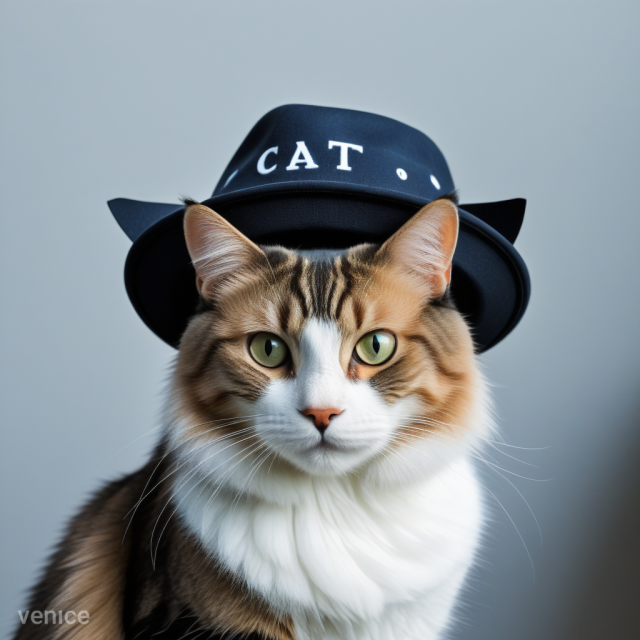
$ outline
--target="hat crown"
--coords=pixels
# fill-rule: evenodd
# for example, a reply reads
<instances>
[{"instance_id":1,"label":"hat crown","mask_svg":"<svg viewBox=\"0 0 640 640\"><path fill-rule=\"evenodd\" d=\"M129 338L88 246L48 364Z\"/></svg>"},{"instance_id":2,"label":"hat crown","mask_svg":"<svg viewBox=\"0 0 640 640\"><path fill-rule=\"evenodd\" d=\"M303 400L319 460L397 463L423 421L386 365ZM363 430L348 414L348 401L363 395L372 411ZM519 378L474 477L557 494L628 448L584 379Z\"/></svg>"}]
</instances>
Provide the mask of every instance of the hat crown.
<instances>
[{"instance_id":1,"label":"hat crown","mask_svg":"<svg viewBox=\"0 0 640 640\"><path fill-rule=\"evenodd\" d=\"M403 197L418 202L427 202L454 190L453 180L443 154L429 137L412 127L387 117L354 110L294 104L281 106L267 113L251 130L230 162L213 192L214 196L241 195L255 190L263 192L327 189Z\"/></svg>"},{"instance_id":2,"label":"hat crown","mask_svg":"<svg viewBox=\"0 0 640 640\"><path fill-rule=\"evenodd\" d=\"M285 105L268 112L251 130L229 164L210 199L203 201L255 242L296 247L345 247L364 242L383 242L425 204L455 189L445 158L436 145L424 133L388 117L352 110L304 105ZM524 216L525 200L512 200L459 206L459 239L453 259L452 295L473 330L478 351L483 351L500 341L515 327L526 309L530 291L528 270L513 245ZM128 255L125 271L126 287L133 305L147 325L168 343L176 346L198 302L198 293L183 230L184 208L178 204L152 203L119 198L108 202L113 214L134 243Z\"/></svg>"}]
</instances>

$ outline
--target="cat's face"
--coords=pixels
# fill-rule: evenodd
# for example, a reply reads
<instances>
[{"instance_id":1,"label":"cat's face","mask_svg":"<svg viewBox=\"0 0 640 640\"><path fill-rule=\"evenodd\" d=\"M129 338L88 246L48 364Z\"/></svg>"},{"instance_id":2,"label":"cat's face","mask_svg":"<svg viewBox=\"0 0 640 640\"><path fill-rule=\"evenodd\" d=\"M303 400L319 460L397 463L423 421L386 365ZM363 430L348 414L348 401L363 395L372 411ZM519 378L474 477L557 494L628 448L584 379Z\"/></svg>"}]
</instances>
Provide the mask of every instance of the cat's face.
<instances>
[{"instance_id":1,"label":"cat's face","mask_svg":"<svg viewBox=\"0 0 640 640\"><path fill-rule=\"evenodd\" d=\"M457 233L457 212L453 202L442 200L429 204L383 246L363 245L344 251L292 251L276 247L258 248L212 211L194 204L187 211L185 230L204 304L185 332L180 349L174 387L181 427L177 438L198 449L198 464L209 467L206 448L220 470L256 469L260 460L274 472L284 465L304 474L330 476L356 472L392 456L408 456L430 438L435 442L461 439L477 386L472 342L465 322L445 295Z\"/></svg>"}]
</instances>

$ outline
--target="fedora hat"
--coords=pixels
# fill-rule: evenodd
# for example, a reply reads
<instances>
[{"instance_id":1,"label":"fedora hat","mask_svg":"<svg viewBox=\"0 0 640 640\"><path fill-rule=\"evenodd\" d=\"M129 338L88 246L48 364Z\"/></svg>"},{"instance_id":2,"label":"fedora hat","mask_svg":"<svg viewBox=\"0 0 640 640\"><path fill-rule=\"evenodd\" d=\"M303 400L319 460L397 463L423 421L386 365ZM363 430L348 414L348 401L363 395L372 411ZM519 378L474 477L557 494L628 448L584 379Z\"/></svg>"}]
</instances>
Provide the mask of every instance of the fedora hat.
<instances>
[{"instance_id":1,"label":"fedora hat","mask_svg":"<svg viewBox=\"0 0 640 640\"><path fill-rule=\"evenodd\" d=\"M202 203L216 211L257 244L278 244L294 248L344 248L364 242L382 243L426 203L456 190L444 156L432 140L416 129L389 118L360 111L304 105L285 105L268 112L251 130L228 165L211 196ZM531 292L527 267L513 245L523 221L526 201L520 198L497 202L465 204L459 206L460 228L458 242L454 255L451 294L470 325L478 352L491 348L511 332L523 316ZM108 202L113 215L133 243L125 263L125 284L132 305L148 327L166 342L176 348L198 302L195 277L183 235L184 205L148 202L119 198Z\"/></svg>"}]
</instances>

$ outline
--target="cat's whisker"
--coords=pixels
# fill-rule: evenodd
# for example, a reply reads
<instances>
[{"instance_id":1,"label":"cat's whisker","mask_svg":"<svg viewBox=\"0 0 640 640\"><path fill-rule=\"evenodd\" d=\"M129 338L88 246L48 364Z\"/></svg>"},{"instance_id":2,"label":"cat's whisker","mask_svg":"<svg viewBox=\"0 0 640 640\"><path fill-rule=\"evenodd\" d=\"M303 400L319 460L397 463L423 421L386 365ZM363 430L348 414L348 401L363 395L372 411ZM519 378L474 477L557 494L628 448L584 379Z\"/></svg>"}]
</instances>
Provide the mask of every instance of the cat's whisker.
<instances>
[{"instance_id":1,"label":"cat's whisker","mask_svg":"<svg viewBox=\"0 0 640 640\"><path fill-rule=\"evenodd\" d=\"M534 578L535 580L535 568L533 560L525 541L514 520L505 507L495 495L492 491L485 487L485 488L504 512L516 531L524 547L533 570ZM531 507L522 494L512 482L507 478L494 469L493 470L495 471L513 487L523 500L528 508L538 528L541 542L542 540L542 536L538 521ZM428 455L425 451L411 447L418 453L422 455ZM478 458L481 461L486 462L484 459ZM393 453L397 453L395 449Z\"/></svg>"},{"instance_id":2,"label":"cat's whisker","mask_svg":"<svg viewBox=\"0 0 640 640\"><path fill-rule=\"evenodd\" d=\"M189 491L187 495L198 485L202 485L197 497L199 497L207 486L210 486L209 478L222 466L228 461L240 455L249 449L255 446L255 443L251 443L238 452L229 458L224 460L214 468L206 472L205 476L201 479L197 481ZM224 472L221 476L217 478L215 483L221 488L223 485L223 481L227 474L231 472L236 467L238 463L235 463L231 468ZM179 488L181 488L187 484L195 474L191 470L184 479ZM203 463L215 458L218 454L216 453L204 460ZM207 509L203 509L203 517L206 510Z\"/></svg>"},{"instance_id":3,"label":"cat's whisker","mask_svg":"<svg viewBox=\"0 0 640 640\"><path fill-rule=\"evenodd\" d=\"M174 491L165 504L156 521L150 537L150 544L152 544L155 530L162 515L170 502L174 499L178 492L197 472L198 468L223 451L234 445L247 440L255 436L251 435L236 443L232 443L223 448L221 451L217 452L199 463L192 469L188 473L178 486L174 487ZM230 458L231 459L246 449L244 449L239 452ZM223 461L219 466L225 463ZM153 560L153 553L152 558Z\"/></svg>"},{"instance_id":4,"label":"cat's whisker","mask_svg":"<svg viewBox=\"0 0 640 640\"><path fill-rule=\"evenodd\" d=\"M204 519L208 506L224 486L224 480L249 456L255 453L265 446L261 441L257 443L253 443L242 449L237 455L239 455L248 450L248 453L226 470L222 474L211 481L210 479L214 473L221 465L219 465L205 475L205 477L196 484L202 484L198 497L201 495L205 488L214 486L215 489L202 510L202 515L201 528L204 528Z\"/></svg>"},{"instance_id":5,"label":"cat's whisker","mask_svg":"<svg viewBox=\"0 0 640 640\"><path fill-rule=\"evenodd\" d=\"M387 455L386 446L377 453L375 457L381 456L385 458L392 469L396 475L398 481L402 481L402 477L396 466L395 461Z\"/></svg>"},{"instance_id":6,"label":"cat's whisker","mask_svg":"<svg viewBox=\"0 0 640 640\"><path fill-rule=\"evenodd\" d=\"M479 437L489 446L497 452L522 464L536 468L540 466L519 459L499 449L496 445L510 446L499 442L473 434L475 437ZM409 419L410 422L400 425L402 429L414 428L419 429L410 423L417 423L421 423L426 425L435 427L439 426L439 422L432 423L427 419L413 418L415 419ZM468 429L455 425L447 425L447 426L456 428L464 432L469 433ZM428 434L434 436L443 435L440 431L429 431ZM547 448L530 448L514 447L526 450L543 450Z\"/></svg>"},{"instance_id":7,"label":"cat's whisker","mask_svg":"<svg viewBox=\"0 0 640 640\"><path fill-rule=\"evenodd\" d=\"M399 416L402 418L407 418L412 421L427 424L434 426L442 426L463 431L468 431L468 428L458 425L441 421L431 418L420 416ZM498 446L502 446L527 451L539 451L548 449L550 447L525 447L508 444L502 441L490 439L479 434L474 434L493 447ZM515 458L514 459L525 464L529 464L516 458ZM500 452L506 455L504 452Z\"/></svg>"},{"instance_id":8,"label":"cat's whisker","mask_svg":"<svg viewBox=\"0 0 640 640\"><path fill-rule=\"evenodd\" d=\"M109 463L126 449L135 443L142 439L147 437L151 434L157 433L162 429L162 425L158 425L154 427L130 441L109 457L103 464L107 464Z\"/></svg>"},{"instance_id":9,"label":"cat's whisker","mask_svg":"<svg viewBox=\"0 0 640 640\"><path fill-rule=\"evenodd\" d=\"M144 495L151 479L159 467L169 454L176 450L181 445L197 437L202 434L195 434L187 438L186 440L182 440L167 449L164 455L160 459L148 479L143 489L142 495ZM224 419L208 421L194 425L193 428L226 420L230 420L228 417ZM236 417L231 420L248 419L265 415L266 414L256 414L253 416L242 416ZM136 509L142 499L142 496L139 500L125 516L125 519L133 509ZM219 425L205 432L206 433L217 429L226 427L226 425Z\"/></svg>"},{"instance_id":10,"label":"cat's whisker","mask_svg":"<svg viewBox=\"0 0 640 640\"><path fill-rule=\"evenodd\" d=\"M490 445L490 451L484 450L486 454L491 460L495 462L494 454L498 453L514 461L519 463L536 469L540 469L542 467L540 465L536 465L520 459L503 451L492 445Z\"/></svg>"},{"instance_id":11,"label":"cat's whisker","mask_svg":"<svg viewBox=\"0 0 640 640\"><path fill-rule=\"evenodd\" d=\"M505 452L500 450L494 443L489 443L490 447L497 452L513 460L522 464L535 468L539 468L539 465L535 465L515 457Z\"/></svg>"},{"instance_id":12,"label":"cat's whisker","mask_svg":"<svg viewBox=\"0 0 640 640\"><path fill-rule=\"evenodd\" d=\"M198 619L199 618L195 617L193 622L188 628L185 632L178 640L184 640L194 633L199 632L197 636L193 637L192 640L196 640L202 636L207 630L204 630L199 627L194 629L195 625L198 623Z\"/></svg>"},{"instance_id":13,"label":"cat's whisker","mask_svg":"<svg viewBox=\"0 0 640 640\"><path fill-rule=\"evenodd\" d=\"M203 443L194 448L190 451L182 455L190 456L197 452L202 448L237 436L252 430L254 429L254 425L249 426L241 429L235 430L230 433L220 436L208 439ZM248 421L246 420L239 420L229 425L225 424L224 426L208 430L187 440L176 443L172 450L174 452L181 448L187 448L188 443L193 440L219 429L225 428Z\"/></svg>"},{"instance_id":14,"label":"cat's whisker","mask_svg":"<svg viewBox=\"0 0 640 640\"><path fill-rule=\"evenodd\" d=\"M252 428L246 428L208 442L199 448L180 456L180 464L172 463L172 470L168 471L149 491L146 491L147 483L143 494L125 516L125 517L139 506L143 500L147 498L154 490L166 481L184 466L190 462L193 457L208 447L225 440L230 439L239 435L243 432L250 431ZM168 454L177 451L178 445L166 453L162 459L164 460ZM150 478L154 475L151 473Z\"/></svg>"},{"instance_id":15,"label":"cat's whisker","mask_svg":"<svg viewBox=\"0 0 640 640\"><path fill-rule=\"evenodd\" d=\"M231 506L232 514L245 489L245 487L250 486L251 481L262 464L272 452L263 442L266 452L261 454L259 458L254 462L250 471L247 477L241 486L237 491Z\"/></svg>"},{"instance_id":16,"label":"cat's whisker","mask_svg":"<svg viewBox=\"0 0 640 640\"><path fill-rule=\"evenodd\" d=\"M248 421L257 417L260 417L266 414L257 414L254 416L241 416L233 418L227 418L225 424L218 425L204 431L199 431L190 436L185 439L179 438L171 450L175 450L179 447L184 445L193 440L199 438L219 429L225 429L240 423ZM196 427L203 426L210 423L205 422L198 425L190 426L189 430L195 429ZM252 428L251 426L244 429ZM235 431L231 433L239 433Z\"/></svg>"},{"instance_id":17,"label":"cat's whisker","mask_svg":"<svg viewBox=\"0 0 640 640\"><path fill-rule=\"evenodd\" d=\"M216 487L215 489L202 510L202 521L204 524L204 516L210 503L215 499L224 486L224 480L226 476L230 475L232 471L250 455L265 445L261 442L256 445L250 445L254 448L242 458L234 463L234 465L225 471L220 477L215 479L213 483ZM214 470L206 475L206 482L210 484L208 479L213 473Z\"/></svg>"},{"instance_id":18,"label":"cat's whisker","mask_svg":"<svg viewBox=\"0 0 640 640\"><path fill-rule=\"evenodd\" d=\"M499 470L493 469L499 475L512 486L512 487L518 494L520 496L527 507L536 525L538 532L540 540L540 545L543 542L542 537L542 533L540 525L536 516L532 508L529 503L521 492L511 480L498 471Z\"/></svg>"},{"instance_id":19,"label":"cat's whisker","mask_svg":"<svg viewBox=\"0 0 640 640\"><path fill-rule=\"evenodd\" d=\"M425 471L417 469L417 467L403 456L397 449L392 449L387 446L385 448L386 452L392 454L400 456L406 463L410 465L423 477L425 477ZM400 480L402 479L399 473L397 473Z\"/></svg>"},{"instance_id":20,"label":"cat's whisker","mask_svg":"<svg viewBox=\"0 0 640 640\"><path fill-rule=\"evenodd\" d=\"M547 450L551 448L550 446L540 447L526 447L518 446L499 441L492 441L495 445L527 451L542 451Z\"/></svg>"},{"instance_id":21,"label":"cat's whisker","mask_svg":"<svg viewBox=\"0 0 640 640\"><path fill-rule=\"evenodd\" d=\"M422 456L426 458L434 459L434 451L427 451L416 449L412 447L407 447L413 449L417 453ZM405 459L399 452L397 448L391 448L388 444L385 449L391 454L395 456L399 455ZM458 473L452 465L452 461L447 461L446 465L451 473L458 475ZM426 477L427 470L423 469L416 469L424 479ZM407 446L406 442L401 440L400 444ZM392 460L392 462L398 462L393 460ZM415 469L415 465L413 465Z\"/></svg>"},{"instance_id":22,"label":"cat's whisker","mask_svg":"<svg viewBox=\"0 0 640 640\"><path fill-rule=\"evenodd\" d=\"M233 446L252 439L256 437L255 433L251 432L249 436L234 441L200 462L194 467L190 469L186 477L187 480L196 473L201 466ZM218 443L217 439L204 445L199 449L194 451L189 454L191 458L212 446ZM177 471L190 461L190 458L181 463ZM220 440L224 440L228 437L220 438ZM228 459L233 459L236 454ZM228 439L232 439L230 436Z\"/></svg>"},{"instance_id":23,"label":"cat's whisker","mask_svg":"<svg viewBox=\"0 0 640 640\"><path fill-rule=\"evenodd\" d=\"M524 547L530 562L532 568L533 576L535 582L535 568L533 560L525 541L520 531L516 525L515 522L504 506L491 490L487 487L484 489L491 495L501 508L507 516L517 533Z\"/></svg>"},{"instance_id":24,"label":"cat's whisker","mask_svg":"<svg viewBox=\"0 0 640 640\"><path fill-rule=\"evenodd\" d=\"M202 637L206 633L211 633L211 630L205 629L197 628L190 631L185 632L178 640L184 640L190 636L194 633L198 633L198 635L190 639L193 640L197 640Z\"/></svg>"},{"instance_id":25,"label":"cat's whisker","mask_svg":"<svg viewBox=\"0 0 640 640\"><path fill-rule=\"evenodd\" d=\"M423 424L434 427L444 427L451 430L456 430L465 432L469 432L469 429L460 425L448 423L424 416L413 416L410 415L406 416L397 416L400 420L405 420L409 423L414 423ZM485 441L490 442L492 441L480 434L476 434L477 437L482 439Z\"/></svg>"},{"instance_id":26,"label":"cat's whisker","mask_svg":"<svg viewBox=\"0 0 640 640\"><path fill-rule=\"evenodd\" d=\"M426 434L429 438L438 439L446 439L453 442L457 442L456 438L445 434L440 431L427 431ZM502 468L497 463L488 461L483 458L480 458L478 450L471 451L471 455L485 462L487 462L496 466L503 471L517 475L516 473ZM528 463L526 461L520 460L503 452L498 449L494 450L502 454L515 461L535 468L539 468L539 466ZM419 428L408 425L403 425L402 429L411 431L412 430L421 435L426 433ZM525 476L518 476L524 479L535 481L547 481L539 479L529 478Z\"/></svg>"},{"instance_id":27,"label":"cat's whisker","mask_svg":"<svg viewBox=\"0 0 640 640\"><path fill-rule=\"evenodd\" d=\"M144 499L150 495L153 491L170 477L185 464L189 462L191 457L197 454L199 450L196 450L187 455L185 460L175 469L166 475L157 482L151 490L147 491L151 479L161 464L167 457L167 456L175 451L181 446L196 436L193 436L185 441L181 441L167 450L155 467L143 489L142 495L129 511L125 515L123 519L127 517L133 511L132 515L123 534L123 542L126 534L138 508ZM208 443L204 446L210 446L222 440L239 435L244 432L250 431L253 427L249 427L236 431L232 434L219 438ZM222 427L216 427L207 431L210 432Z\"/></svg>"},{"instance_id":28,"label":"cat's whisker","mask_svg":"<svg viewBox=\"0 0 640 640\"><path fill-rule=\"evenodd\" d=\"M527 477L499 466L499 465L494 462L489 461L484 458L476 451L471 451L470 455L476 459L492 467L494 467L504 472L529 481L538 482L546 482L551 479L540 479ZM436 439L445 439L453 442L457 442L456 439L439 432L428 432L429 437ZM517 462L523 462L518 460L514 458ZM410 428L409 424L406 428Z\"/></svg>"},{"instance_id":29,"label":"cat's whisker","mask_svg":"<svg viewBox=\"0 0 640 640\"><path fill-rule=\"evenodd\" d=\"M516 491L527 507L536 525L540 539L542 545L542 532L538 520L529 503L521 492L512 481L497 470L496 465L492 465L478 456L477 459L487 464ZM524 546L533 568L535 578L535 570L531 556L523 538L514 521L504 506L490 490L489 492L506 514L516 530ZM399 439L400 444L407 446L421 455L428 455L428 452L416 448ZM393 453L400 455L398 451L393 448ZM392 440L396 441L397 436L393 435ZM507 471L503 469L501 471Z\"/></svg>"},{"instance_id":30,"label":"cat's whisker","mask_svg":"<svg viewBox=\"0 0 640 640\"><path fill-rule=\"evenodd\" d=\"M481 460L490 467L501 471L517 477L522 479L534 482L548 482L552 480L552 478L544 478L540 479L532 478L518 474L509 470L505 469L494 463L476 456L475 455L476 459Z\"/></svg>"},{"instance_id":31,"label":"cat's whisker","mask_svg":"<svg viewBox=\"0 0 640 640\"><path fill-rule=\"evenodd\" d=\"M175 498L180 489L195 475L196 469L211 458L207 458L207 460L201 462L187 474L187 478L183 480L166 502L163 508L157 518L150 537L150 546L152 549L154 534L161 517L169 504L174 501ZM152 551L152 564L155 569L155 557L157 557L157 552L159 548L160 539L170 520L184 500L199 483L197 481L184 497L182 497L169 517L158 537L158 541L156 545L156 551L155 556ZM245 450L254 445L249 445L230 458L231 460L235 455L239 455ZM219 466L225 463L223 461ZM243 440L249 439L248 437ZM210 457L215 457L215 455Z\"/></svg>"}]
</instances>

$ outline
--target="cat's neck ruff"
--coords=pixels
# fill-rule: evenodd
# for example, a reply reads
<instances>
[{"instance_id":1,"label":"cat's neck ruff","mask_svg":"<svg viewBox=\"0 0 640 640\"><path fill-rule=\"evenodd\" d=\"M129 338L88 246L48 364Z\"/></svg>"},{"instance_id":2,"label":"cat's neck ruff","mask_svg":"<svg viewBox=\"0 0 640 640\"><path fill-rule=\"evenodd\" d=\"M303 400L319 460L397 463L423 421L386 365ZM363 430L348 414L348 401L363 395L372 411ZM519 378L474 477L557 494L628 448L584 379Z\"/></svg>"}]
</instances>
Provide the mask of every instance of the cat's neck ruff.
<instances>
[{"instance_id":1,"label":"cat's neck ruff","mask_svg":"<svg viewBox=\"0 0 640 640\"><path fill-rule=\"evenodd\" d=\"M337 638L378 639L395 638L399 626L408 625L405 638L431 637L428 631L439 614L426 600L432 599L448 612L477 547L482 518L479 488L469 455L476 441L470 438L467 443L425 442L423 452L404 451L396 461L383 458L364 472L335 478L311 477L286 465L256 466L260 456L252 453L241 461L243 446L225 443L227 464L217 462L216 482L205 480L213 455L193 450L186 454L190 461L173 478L174 499L183 522L196 535L206 551L269 603L275 613L293 618L299 638ZM479 406L476 416L479 423L469 433L487 433L491 426L488 412ZM425 465L425 452L435 460L434 449L439 448L443 462ZM419 474L409 471L418 464L422 467Z\"/></svg>"}]
</instances>

